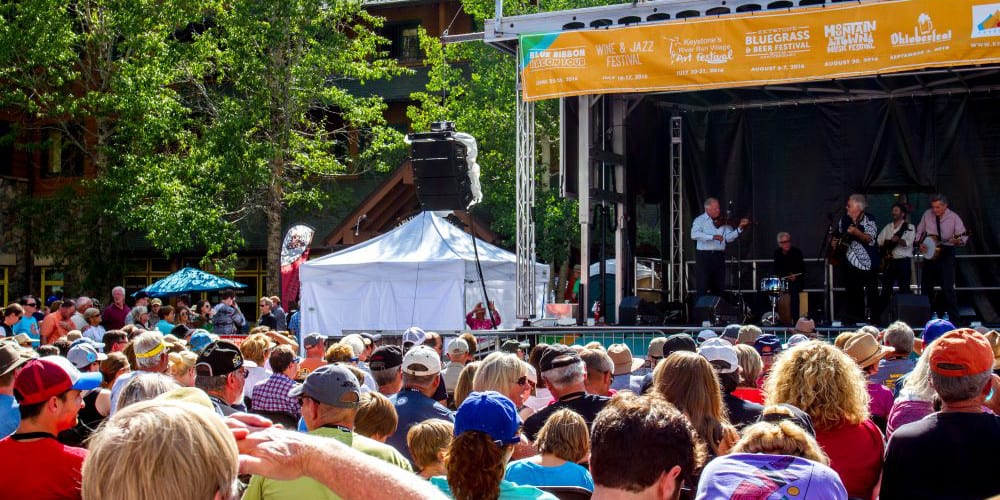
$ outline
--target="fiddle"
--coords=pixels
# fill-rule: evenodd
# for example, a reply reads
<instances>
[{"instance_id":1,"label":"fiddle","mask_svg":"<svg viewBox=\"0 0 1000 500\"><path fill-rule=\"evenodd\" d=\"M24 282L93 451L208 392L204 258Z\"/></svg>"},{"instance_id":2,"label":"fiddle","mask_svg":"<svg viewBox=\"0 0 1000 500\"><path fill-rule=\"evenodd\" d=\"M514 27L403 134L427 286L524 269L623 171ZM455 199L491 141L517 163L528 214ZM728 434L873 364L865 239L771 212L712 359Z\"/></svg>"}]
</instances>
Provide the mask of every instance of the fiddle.
<instances>
[{"instance_id":1,"label":"fiddle","mask_svg":"<svg viewBox=\"0 0 1000 500\"><path fill-rule=\"evenodd\" d=\"M727 226L735 228L742 229L751 223L749 218L738 218L731 216L721 215L713 219L713 222L716 228L720 228L723 226Z\"/></svg>"}]
</instances>

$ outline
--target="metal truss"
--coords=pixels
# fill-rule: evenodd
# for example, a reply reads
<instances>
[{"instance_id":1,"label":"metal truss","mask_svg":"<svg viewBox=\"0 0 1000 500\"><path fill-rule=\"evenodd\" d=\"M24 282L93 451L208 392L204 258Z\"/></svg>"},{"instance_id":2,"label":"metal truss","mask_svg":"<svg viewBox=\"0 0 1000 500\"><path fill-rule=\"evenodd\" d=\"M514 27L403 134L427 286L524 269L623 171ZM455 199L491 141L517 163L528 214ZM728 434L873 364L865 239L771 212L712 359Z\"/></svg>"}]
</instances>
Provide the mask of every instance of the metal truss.
<instances>
[{"instance_id":1,"label":"metal truss","mask_svg":"<svg viewBox=\"0 0 1000 500\"><path fill-rule=\"evenodd\" d=\"M536 316L535 234L534 210L535 202L535 132L534 103L521 100L522 87L520 67L518 68L516 100L516 214L517 231L516 240L516 264L517 268L516 283L516 317L523 320L532 319Z\"/></svg>"},{"instance_id":2,"label":"metal truss","mask_svg":"<svg viewBox=\"0 0 1000 500\"><path fill-rule=\"evenodd\" d=\"M687 287L686 272L686 267L684 263L684 227L683 208L684 204L683 195L682 130L682 119L680 115L673 115L670 119L670 135L669 178L670 199L669 220L669 243L667 268L669 288L669 301L683 301Z\"/></svg>"}]
</instances>

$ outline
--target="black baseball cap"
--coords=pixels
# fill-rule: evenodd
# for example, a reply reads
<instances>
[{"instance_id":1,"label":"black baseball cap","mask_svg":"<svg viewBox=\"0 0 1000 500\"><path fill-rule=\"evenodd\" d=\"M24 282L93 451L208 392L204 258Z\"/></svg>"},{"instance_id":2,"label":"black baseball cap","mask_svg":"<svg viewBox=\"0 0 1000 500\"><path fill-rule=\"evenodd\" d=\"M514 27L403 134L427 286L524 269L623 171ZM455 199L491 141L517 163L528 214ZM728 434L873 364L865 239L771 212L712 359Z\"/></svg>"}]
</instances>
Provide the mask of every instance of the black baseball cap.
<instances>
[{"instance_id":1,"label":"black baseball cap","mask_svg":"<svg viewBox=\"0 0 1000 500\"><path fill-rule=\"evenodd\" d=\"M541 355L539 361L539 366L542 372L543 372L581 362L579 354L574 350L568 346L561 344L554 344L545 349Z\"/></svg>"},{"instance_id":2,"label":"black baseball cap","mask_svg":"<svg viewBox=\"0 0 1000 500\"><path fill-rule=\"evenodd\" d=\"M385 345L375 349L369 358L368 362L369 368L373 371L379 371L398 367L402 365L403 357L402 349L398 346L392 345Z\"/></svg>"},{"instance_id":3,"label":"black baseball cap","mask_svg":"<svg viewBox=\"0 0 1000 500\"><path fill-rule=\"evenodd\" d=\"M684 333L679 333L668 336L663 347L663 356L666 357L675 352L682 351L697 352L697 344L691 335Z\"/></svg>"},{"instance_id":4,"label":"black baseball cap","mask_svg":"<svg viewBox=\"0 0 1000 500\"><path fill-rule=\"evenodd\" d=\"M226 375L243 367L243 356L239 349L234 343L224 340L220 340L209 343L200 353L196 364L196 374L199 376L217 376Z\"/></svg>"}]
</instances>

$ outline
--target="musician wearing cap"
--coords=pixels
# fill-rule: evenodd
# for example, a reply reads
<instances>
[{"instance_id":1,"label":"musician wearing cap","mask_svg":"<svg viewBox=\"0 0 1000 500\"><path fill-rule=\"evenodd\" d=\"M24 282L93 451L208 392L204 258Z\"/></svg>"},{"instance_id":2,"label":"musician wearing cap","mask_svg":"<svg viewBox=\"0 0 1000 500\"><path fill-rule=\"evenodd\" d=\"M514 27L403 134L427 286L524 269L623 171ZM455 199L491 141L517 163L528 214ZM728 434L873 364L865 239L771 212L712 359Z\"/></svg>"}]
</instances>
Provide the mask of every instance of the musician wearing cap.
<instances>
[{"instance_id":1,"label":"musician wearing cap","mask_svg":"<svg viewBox=\"0 0 1000 500\"><path fill-rule=\"evenodd\" d=\"M846 212L837 224L837 237L833 238L832 243L835 255L840 248L845 252L845 262L840 266L843 270L847 301L847 307L844 319L846 323L856 323L866 321L866 302L869 309L877 312L876 307L878 294L877 285L877 273L879 266L879 255L876 240L878 230L875 219L866 212L866 197L856 193L849 196L846 208Z\"/></svg>"},{"instance_id":2,"label":"musician wearing cap","mask_svg":"<svg viewBox=\"0 0 1000 500\"><path fill-rule=\"evenodd\" d=\"M748 219L741 219L734 229L722 218L719 201L715 198L707 198L704 203L705 212L693 220L691 231L691 239L696 242L696 288L698 297L711 293L718 295L724 291L725 285L725 259L724 255L727 243L731 243L736 240L749 223Z\"/></svg>"},{"instance_id":3,"label":"musician wearing cap","mask_svg":"<svg viewBox=\"0 0 1000 500\"><path fill-rule=\"evenodd\" d=\"M912 224L907 220L908 208L904 203L898 202L893 204L891 214L893 219L878 233L877 242L881 251L883 273L881 282L882 286L881 299L883 309L887 306L893 291L893 286L898 285L898 294L910 294L911 272L911 260L916 233Z\"/></svg>"},{"instance_id":4,"label":"musician wearing cap","mask_svg":"<svg viewBox=\"0 0 1000 500\"><path fill-rule=\"evenodd\" d=\"M915 232L921 237L920 252L926 256L930 243L923 238L931 238L939 251L924 262L921 284L922 293L929 296L933 294L935 284L940 286L945 298L951 319L955 321L959 320L957 298L954 287L956 263L955 252L956 247L965 245L968 239L967 230L960 216L948 208L948 201L945 195L938 193L930 197L931 207L924 212Z\"/></svg>"}]
</instances>

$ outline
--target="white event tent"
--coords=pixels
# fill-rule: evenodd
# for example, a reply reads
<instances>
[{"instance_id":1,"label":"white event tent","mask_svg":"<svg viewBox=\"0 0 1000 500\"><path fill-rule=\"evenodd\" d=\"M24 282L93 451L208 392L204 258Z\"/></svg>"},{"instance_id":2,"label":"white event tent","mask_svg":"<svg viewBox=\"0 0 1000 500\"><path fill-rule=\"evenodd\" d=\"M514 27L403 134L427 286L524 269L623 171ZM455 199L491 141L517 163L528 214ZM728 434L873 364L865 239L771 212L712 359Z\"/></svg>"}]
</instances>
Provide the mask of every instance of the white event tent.
<instances>
[{"instance_id":1,"label":"white event tent","mask_svg":"<svg viewBox=\"0 0 1000 500\"><path fill-rule=\"evenodd\" d=\"M300 267L302 331L338 336L345 330L392 331L418 326L426 330L447 331L467 330L464 315L483 299L472 236L433 212L423 212L396 229L350 248L305 263ZM514 254L477 239L479 259L489 297L496 305L502 319L501 328L511 328L516 325L515 310L516 259ZM542 310L549 274L548 264L535 263L538 311Z\"/></svg>"}]
</instances>

